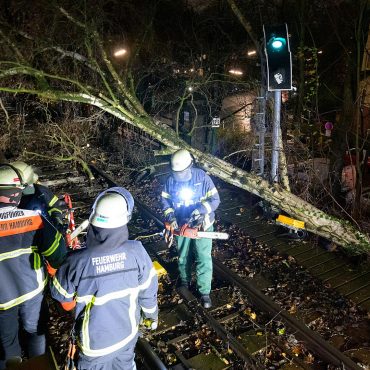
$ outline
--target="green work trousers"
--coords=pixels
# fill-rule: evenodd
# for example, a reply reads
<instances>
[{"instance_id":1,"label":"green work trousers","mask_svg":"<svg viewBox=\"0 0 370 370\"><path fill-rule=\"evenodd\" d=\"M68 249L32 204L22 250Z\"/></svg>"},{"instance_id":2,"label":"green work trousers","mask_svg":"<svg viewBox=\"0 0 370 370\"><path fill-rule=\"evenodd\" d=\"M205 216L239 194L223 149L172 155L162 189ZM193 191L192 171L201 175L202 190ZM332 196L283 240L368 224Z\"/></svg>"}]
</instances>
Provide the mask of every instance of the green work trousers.
<instances>
[{"instance_id":1,"label":"green work trousers","mask_svg":"<svg viewBox=\"0 0 370 370\"><path fill-rule=\"evenodd\" d=\"M212 239L192 239L184 237L177 237L178 265L181 282L184 284L188 284L191 280L191 271L193 262L195 261L197 289L201 295L208 295L211 290L211 284L213 267L212 260ZM214 231L213 225L205 231Z\"/></svg>"}]
</instances>

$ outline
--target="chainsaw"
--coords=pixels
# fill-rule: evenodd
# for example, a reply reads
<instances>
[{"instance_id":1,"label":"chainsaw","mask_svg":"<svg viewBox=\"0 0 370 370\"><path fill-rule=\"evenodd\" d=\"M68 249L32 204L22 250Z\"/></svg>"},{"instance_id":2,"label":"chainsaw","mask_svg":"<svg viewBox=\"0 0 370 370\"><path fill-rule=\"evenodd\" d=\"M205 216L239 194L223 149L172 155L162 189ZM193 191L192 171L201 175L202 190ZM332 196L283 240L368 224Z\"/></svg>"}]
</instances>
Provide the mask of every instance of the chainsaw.
<instances>
[{"instance_id":1,"label":"chainsaw","mask_svg":"<svg viewBox=\"0 0 370 370\"><path fill-rule=\"evenodd\" d=\"M174 236L181 236L186 237L192 239L198 239L205 238L214 239L225 240L229 238L229 234L224 232L220 232L200 231L196 228L189 227L188 223L184 225L179 229L175 230L169 226L171 225L165 222L165 228L162 232L151 235L163 235L169 248L172 245ZM85 219L70 235L70 240L72 241L82 232L88 227L89 221Z\"/></svg>"},{"instance_id":2,"label":"chainsaw","mask_svg":"<svg viewBox=\"0 0 370 370\"><path fill-rule=\"evenodd\" d=\"M203 238L214 239L218 239L225 240L229 238L229 234L224 232L204 231L199 231L198 228L191 228L188 224L184 224L181 228L176 230L171 227L169 223L165 223L165 230L163 231L163 235L168 246L169 247L172 245L174 236L180 236L192 239L199 239Z\"/></svg>"}]
</instances>

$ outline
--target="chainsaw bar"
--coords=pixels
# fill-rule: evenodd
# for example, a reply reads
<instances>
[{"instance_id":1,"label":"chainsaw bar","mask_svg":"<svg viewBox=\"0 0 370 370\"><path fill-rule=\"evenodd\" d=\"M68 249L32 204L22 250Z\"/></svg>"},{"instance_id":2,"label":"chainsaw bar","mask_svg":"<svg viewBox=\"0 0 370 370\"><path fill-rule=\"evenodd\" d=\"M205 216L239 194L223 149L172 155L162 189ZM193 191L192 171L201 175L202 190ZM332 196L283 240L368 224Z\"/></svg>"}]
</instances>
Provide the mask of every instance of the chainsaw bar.
<instances>
[{"instance_id":1,"label":"chainsaw bar","mask_svg":"<svg viewBox=\"0 0 370 370\"><path fill-rule=\"evenodd\" d=\"M212 232L202 231L198 231L197 234L198 238L203 238L216 239L225 240L229 238L229 234L222 232Z\"/></svg>"},{"instance_id":2,"label":"chainsaw bar","mask_svg":"<svg viewBox=\"0 0 370 370\"><path fill-rule=\"evenodd\" d=\"M71 240L73 240L75 238L89 226L89 222L88 220L84 220L70 235Z\"/></svg>"}]
</instances>

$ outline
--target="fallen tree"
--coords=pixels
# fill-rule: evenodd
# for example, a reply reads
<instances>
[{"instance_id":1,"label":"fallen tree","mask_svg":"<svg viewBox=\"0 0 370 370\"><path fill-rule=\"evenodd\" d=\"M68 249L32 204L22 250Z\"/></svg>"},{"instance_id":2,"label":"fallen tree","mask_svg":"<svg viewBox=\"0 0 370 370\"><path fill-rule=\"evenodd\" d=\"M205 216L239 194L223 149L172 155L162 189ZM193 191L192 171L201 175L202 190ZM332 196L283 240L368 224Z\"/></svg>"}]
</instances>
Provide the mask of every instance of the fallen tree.
<instances>
[{"instance_id":1,"label":"fallen tree","mask_svg":"<svg viewBox=\"0 0 370 370\"><path fill-rule=\"evenodd\" d=\"M89 73L95 73L100 82L99 88L90 85L88 78L82 81L73 76L73 72L55 73L49 73L39 68L34 68L18 58L14 61L0 61L0 91L15 94L23 93L36 95L46 101L51 100L67 101L92 105L108 113L141 129L171 150L184 148L190 151L201 166L211 174L226 182L257 195L291 215L305 222L306 229L311 232L324 237L342 246L353 253L370 253L370 242L367 236L362 233L347 221L338 219L327 214L296 196L277 184L271 184L256 175L242 170L216 157L198 150L185 143L172 128L153 118L146 112L136 95L132 77L128 71L122 77L116 70L105 50L102 42L97 32L89 30L90 35L87 53L89 57L83 57L79 54L73 53L66 54L78 62L82 61L83 67L89 69ZM59 9L61 13L78 27L85 29L85 25L76 21L63 9ZM99 60L93 56L91 45L92 41L99 52ZM70 71L67 67L64 71Z\"/></svg>"}]
</instances>

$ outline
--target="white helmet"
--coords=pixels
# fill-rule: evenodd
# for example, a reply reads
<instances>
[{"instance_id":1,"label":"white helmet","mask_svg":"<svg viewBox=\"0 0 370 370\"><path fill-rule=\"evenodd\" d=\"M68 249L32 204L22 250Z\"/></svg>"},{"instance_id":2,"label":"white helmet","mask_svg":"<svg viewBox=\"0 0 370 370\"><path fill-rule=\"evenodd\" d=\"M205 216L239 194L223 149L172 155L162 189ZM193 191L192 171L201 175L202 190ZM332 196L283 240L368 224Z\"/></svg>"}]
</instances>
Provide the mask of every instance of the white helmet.
<instances>
[{"instance_id":1,"label":"white helmet","mask_svg":"<svg viewBox=\"0 0 370 370\"><path fill-rule=\"evenodd\" d=\"M176 172L183 171L190 167L192 165L193 161L191 154L186 150L185 149L181 149L172 154L171 159L171 169Z\"/></svg>"},{"instance_id":2,"label":"white helmet","mask_svg":"<svg viewBox=\"0 0 370 370\"><path fill-rule=\"evenodd\" d=\"M11 205L15 206L19 205L22 195L22 191L26 186L23 184L21 176L18 170L12 166L8 164L2 164L0 167L0 200L1 206L2 208L4 203L6 206Z\"/></svg>"},{"instance_id":3,"label":"white helmet","mask_svg":"<svg viewBox=\"0 0 370 370\"><path fill-rule=\"evenodd\" d=\"M1 164L0 167L0 188L5 189L17 188L24 189L25 185L23 181L22 175L18 169L9 164Z\"/></svg>"},{"instance_id":4,"label":"white helmet","mask_svg":"<svg viewBox=\"0 0 370 370\"><path fill-rule=\"evenodd\" d=\"M120 227L126 225L131 218L134 204L134 201L132 196L125 188L115 187L107 190L100 194L95 201L93 206L93 210L88 221L94 226L107 229Z\"/></svg>"},{"instance_id":5,"label":"white helmet","mask_svg":"<svg viewBox=\"0 0 370 370\"><path fill-rule=\"evenodd\" d=\"M29 165L22 161L17 161L9 163L12 165L12 166L19 170L22 177L23 184L24 183L29 185L33 184L38 181L38 176L34 171L33 167Z\"/></svg>"}]
</instances>

